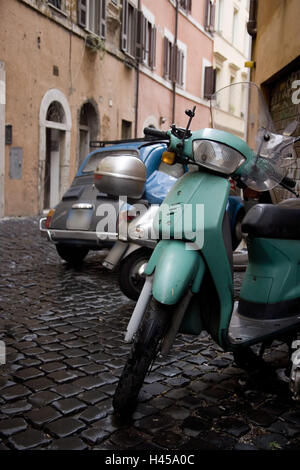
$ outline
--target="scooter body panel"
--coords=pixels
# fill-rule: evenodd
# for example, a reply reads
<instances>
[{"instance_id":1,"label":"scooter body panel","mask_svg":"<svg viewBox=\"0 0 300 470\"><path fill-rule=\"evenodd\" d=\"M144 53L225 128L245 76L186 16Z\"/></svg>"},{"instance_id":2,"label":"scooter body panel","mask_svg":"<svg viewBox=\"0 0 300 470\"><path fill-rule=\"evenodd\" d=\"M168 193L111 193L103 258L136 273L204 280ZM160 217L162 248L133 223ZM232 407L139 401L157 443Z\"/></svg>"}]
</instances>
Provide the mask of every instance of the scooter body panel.
<instances>
[{"instance_id":1,"label":"scooter body panel","mask_svg":"<svg viewBox=\"0 0 300 470\"><path fill-rule=\"evenodd\" d=\"M145 272L149 275L154 272L154 282L153 295L159 301L164 298L164 303L175 303L174 298L178 299L197 276L199 265L204 260L214 282L220 302L220 312L215 312L218 324L215 330L214 338L219 344L223 345L224 332L228 330L233 304L233 286L231 266L223 239L223 221L230 188L229 180L213 174L198 172L185 175L177 182L164 200L164 204L170 206L169 219L160 211L155 220L155 229L160 234L160 238L169 238L182 236L182 240L164 240L159 242L149 261ZM191 211L185 218L185 205L195 206L202 203L204 210L204 217L191 217ZM165 296L165 292L170 292L170 288L174 287L179 278L185 277L189 280L181 283L176 296ZM174 207L181 206L181 210L174 215ZM197 251L201 249L201 255L190 254ZM190 242L192 233L194 235L192 247ZM168 262L164 254L167 246Z\"/></svg>"},{"instance_id":2,"label":"scooter body panel","mask_svg":"<svg viewBox=\"0 0 300 470\"><path fill-rule=\"evenodd\" d=\"M300 240L266 239L268 238L248 238L247 242L248 246L249 262L246 271L243 284L240 295L239 311L249 316L257 318L261 317L261 320L273 318L281 318L300 313L300 273Z\"/></svg>"},{"instance_id":3,"label":"scooter body panel","mask_svg":"<svg viewBox=\"0 0 300 470\"><path fill-rule=\"evenodd\" d=\"M200 255L197 251L187 251L183 241L175 240L164 240L159 243L159 255L156 259L155 266L155 272L153 284L153 295L155 299L164 304L173 305L177 303L185 292L193 280L197 277L197 273L201 262Z\"/></svg>"}]
</instances>

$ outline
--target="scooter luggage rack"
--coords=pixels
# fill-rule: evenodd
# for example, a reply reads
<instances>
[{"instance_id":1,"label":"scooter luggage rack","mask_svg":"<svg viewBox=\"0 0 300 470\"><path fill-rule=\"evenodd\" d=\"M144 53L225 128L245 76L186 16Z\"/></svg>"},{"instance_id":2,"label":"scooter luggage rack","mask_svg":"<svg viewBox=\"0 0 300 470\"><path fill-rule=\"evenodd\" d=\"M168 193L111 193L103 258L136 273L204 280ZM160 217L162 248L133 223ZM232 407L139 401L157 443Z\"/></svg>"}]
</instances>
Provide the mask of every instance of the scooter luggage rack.
<instances>
[{"instance_id":1,"label":"scooter luggage rack","mask_svg":"<svg viewBox=\"0 0 300 470\"><path fill-rule=\"evenodd\" d=\"M284 333L289 331L289 329L294 329L297 324L299 325L299 332L300 330L300 310L298 315L294 315L286 318L266 319L248 318L238 313L238 302L235 302L232 317L230 323L228 334L229 340L232 345L244 346L259 343L258 339L260 336L262 341L267 338L278 336L279 328ZM298 322L295 321L297 317ZM261 328L263 323L263 329Z\"/></svg>"}]
</instances>

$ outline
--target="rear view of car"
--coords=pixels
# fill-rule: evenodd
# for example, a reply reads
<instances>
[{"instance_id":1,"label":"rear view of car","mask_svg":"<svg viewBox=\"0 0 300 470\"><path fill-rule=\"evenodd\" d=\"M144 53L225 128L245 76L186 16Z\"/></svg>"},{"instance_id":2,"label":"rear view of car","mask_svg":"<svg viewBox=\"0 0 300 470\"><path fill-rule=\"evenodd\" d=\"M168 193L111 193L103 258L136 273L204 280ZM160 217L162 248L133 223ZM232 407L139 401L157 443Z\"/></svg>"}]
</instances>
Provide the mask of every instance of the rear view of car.
<instances>
[{"instance_id":1,"label":"rear view of car","mask_svg":"<svg viewBox=\"0 0 300 470\"><path fill-rule=\"evenodd\" d=\"M48 240L55 243L59 256L67 262L78 263L82 261L90 250L97 250L111 246L117 240L117 218L119 210L119 198L98 191L94 184L94 172L102 159L109 156L113 157L134 156L142 160L146 167L148 177L157 169L161 161L161 156L166 147L165 143L153 142L137 139L137 140L108 143L98 143L99 147L88 155L79 169L69 189L63 196L61 201L55 208L50 210L47 217L40 220L40 230L47 235Z\"/></svg>"}]
</instances>

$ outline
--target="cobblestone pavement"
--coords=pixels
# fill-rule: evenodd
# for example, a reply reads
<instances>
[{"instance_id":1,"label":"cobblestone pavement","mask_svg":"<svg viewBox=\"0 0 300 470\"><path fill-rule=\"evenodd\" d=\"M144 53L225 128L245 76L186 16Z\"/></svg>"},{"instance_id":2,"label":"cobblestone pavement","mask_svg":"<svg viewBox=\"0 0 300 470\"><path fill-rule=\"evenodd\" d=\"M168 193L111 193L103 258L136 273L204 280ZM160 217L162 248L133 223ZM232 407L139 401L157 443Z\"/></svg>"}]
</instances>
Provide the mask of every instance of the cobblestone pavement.
<instances>
[{"instance_id":1,"label":"cobblestone pavement","mask_svg":"<svg viewBox=\"0 0 300 470\"><path fill-rule=\"evenodd\" d=\"M289 399L287 384L274 376L250 376L235 366L231 354L222 352L205 333L199 337L179 336L169 356L157 361L140 394L140 402L130 424L115 423L112 411L112 396L130 347L123 342L123 335L133 304L118 291L117 276L101 268L101 253L90 253L81 268L72 268L60 260L53 245L40 237L37 218L0 220L0 249L1 263L0 286L0 340L5 341L7 350L7 364L0 366L0 449L109 449L113 450L138 449L152 450L251 449L300 449L300 407ZM278 344L267 352L265 359L282 368L287 360L286 347ZM236 273L237 295L243 273Z\"/></svg>"}]
</instances>

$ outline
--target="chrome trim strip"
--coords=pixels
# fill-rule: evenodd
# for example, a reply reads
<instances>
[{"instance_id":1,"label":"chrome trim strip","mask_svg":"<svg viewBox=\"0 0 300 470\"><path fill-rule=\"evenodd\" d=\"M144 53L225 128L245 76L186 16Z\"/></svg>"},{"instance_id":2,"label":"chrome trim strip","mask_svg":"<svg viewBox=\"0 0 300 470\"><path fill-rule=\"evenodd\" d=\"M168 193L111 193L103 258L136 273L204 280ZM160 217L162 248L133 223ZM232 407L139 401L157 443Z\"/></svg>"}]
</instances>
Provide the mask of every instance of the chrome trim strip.
<instances>
[{"instance_id":1,"label":"chrome trim strip","mask_svg":"<svg viewBox=\"0 0 300 470\"><path fill-rule=\"evenodd\" d=\"M75 230L58 230L53 229L49 230L46 230L50 241L54 242L58 241L62 239L80 240L84 240L95 241L101 243L102 239L104 241L109 240L116 241L118 237L118 233L114 232L94 232ZM100 238L102 234L103 238Z\"/></svg>"}]
</instances>

